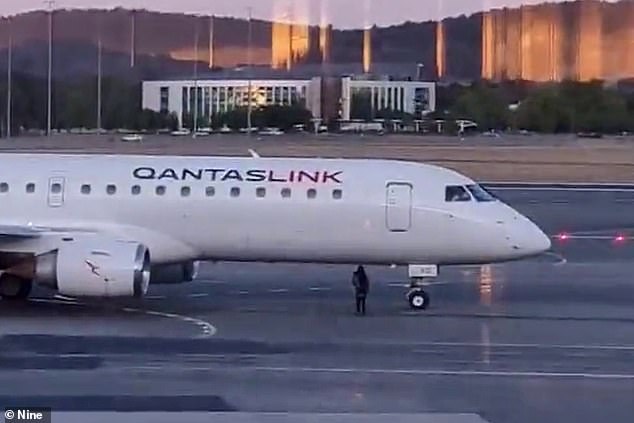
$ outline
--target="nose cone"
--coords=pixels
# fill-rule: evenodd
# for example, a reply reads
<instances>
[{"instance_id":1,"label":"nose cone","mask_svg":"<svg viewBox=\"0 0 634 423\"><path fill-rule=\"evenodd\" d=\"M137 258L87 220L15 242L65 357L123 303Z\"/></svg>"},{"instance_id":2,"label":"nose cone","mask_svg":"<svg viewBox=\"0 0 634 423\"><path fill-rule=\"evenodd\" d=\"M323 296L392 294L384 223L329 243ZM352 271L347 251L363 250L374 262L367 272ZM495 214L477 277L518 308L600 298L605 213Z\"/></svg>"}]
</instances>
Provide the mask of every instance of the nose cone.
<instances>
[{"instance_id":1,"label":"nose cone","mask_svg":"<svg viewBox=\"0 0 634 423\"><path fill-rule=\"evenodd\" d=\"M511 242L512 247L520 257L527 257L537 255L542 253L550 249L552 244L550 238L535 224L531 221L525 218L523 222L517 224L509 238Z\"/></svg>"}]
</instances>

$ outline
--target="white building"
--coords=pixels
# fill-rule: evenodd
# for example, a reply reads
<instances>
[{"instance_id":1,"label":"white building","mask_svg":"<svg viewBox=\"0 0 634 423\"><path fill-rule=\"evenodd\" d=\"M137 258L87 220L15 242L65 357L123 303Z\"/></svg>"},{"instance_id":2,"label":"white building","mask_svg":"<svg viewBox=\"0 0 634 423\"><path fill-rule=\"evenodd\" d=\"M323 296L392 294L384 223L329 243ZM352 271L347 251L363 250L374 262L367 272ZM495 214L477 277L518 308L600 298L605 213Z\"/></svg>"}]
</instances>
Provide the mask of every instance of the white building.
<instances>
[{"instance_id":1,"label":"white building","mask_svg":"<svg viewBox=\"0 0 634 423\"><path fill-rule=\"evenodd\" d=\"M301 104L312 113L314 118L321 118L321 77L301 80L259 80L233 79L213 80L215 79L182 80L144 81L142 85L142 108L161 112L175 112L182 126L184 116L194 116L196 99L198 103L197 116L207 121L214 115L221 114L238 107L247 107L249 99L249 83L251 87L251 99L253 107L276 105L282 105Z\"/></svg>"},{"instance_id":2,"label":"white building","mask_svg":"<svg viewBox=\"0 0 634 423\"><path fill-rule=\"evenodd\" d=\"M341 77L341 83L334 91L323 84L320 76L310 79L251 79L251 103L253 107L280 105L302 104L317 119L329 116L338 115L341 120L348 121L355 119L371 120L380 117L380 112L388 110L406 113L419 118L436 109L436 85L432 82L394 80L380 79L357 79L350 77ZM175 112L182 126L185 116L192 117L196 115L206 123L212 116L224 113L238 107L248 106L249 96L249 79L201 79L197 81L184 80L144 81L142 87L142 108L162 112ZM322 102L324 98L339 99L334 102ZM198 109L195 114L196 98ZM330 90L326 94L323 90Z\"/></svg>"},{"instance_id":3,"label":"white building","mask_svg":"<svg viewBox=\"0 0 634 423\"><path fill-rule=\"evenodd\" d=\"M414 81L363 79L355 79L351 77L343 77L342 81L341 106L341 120L348 121L354 119L373 117L381 110L388 110L402 112L413 115L420 120L425 114L436 111L436 86L435 82ZM373 116L360 116L368 113ZM362 107L363 111L357 110Z\"/></svg>"}]
</instances>

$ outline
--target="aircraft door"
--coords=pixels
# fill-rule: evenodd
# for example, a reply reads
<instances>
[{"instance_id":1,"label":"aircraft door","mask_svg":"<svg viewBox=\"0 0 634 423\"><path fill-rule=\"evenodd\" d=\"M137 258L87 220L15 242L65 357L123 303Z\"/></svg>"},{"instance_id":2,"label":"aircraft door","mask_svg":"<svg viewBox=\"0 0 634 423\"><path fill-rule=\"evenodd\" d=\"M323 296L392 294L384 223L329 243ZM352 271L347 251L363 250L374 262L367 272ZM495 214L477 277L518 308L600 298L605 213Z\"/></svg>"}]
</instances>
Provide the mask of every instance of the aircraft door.
<instances>
[{"instance_id":1,"label":"aircraft door","mask_svg":"<svg viewBox=\"0 0 634 423\"><path fill-rule=\"evenodd\" d=\"M48 203L49 207L61 207L64 201L65 179L64 177L50 177L48 185Z\"/></svg>"},{"instance_id":2,"label":"aircraft door","mask_svg":"<svg viewBox=\"0 0 634 423\"><path fill-rule=\"evenodd\" d=\"M408 183L388 183L386 195L386 224L388 229L393 232L404 232L409 230L411 226L412 191L412 185Z\"/></svg>"}]
</instances>

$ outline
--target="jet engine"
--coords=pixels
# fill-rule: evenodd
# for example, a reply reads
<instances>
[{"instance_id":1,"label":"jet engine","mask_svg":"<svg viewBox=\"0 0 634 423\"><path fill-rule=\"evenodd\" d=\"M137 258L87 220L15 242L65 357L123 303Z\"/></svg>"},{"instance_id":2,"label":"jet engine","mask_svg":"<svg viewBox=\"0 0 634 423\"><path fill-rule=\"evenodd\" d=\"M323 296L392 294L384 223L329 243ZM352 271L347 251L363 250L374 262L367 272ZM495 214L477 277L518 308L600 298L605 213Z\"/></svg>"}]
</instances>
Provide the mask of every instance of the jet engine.
<instances>
[{"instance_id":1,"label":"jet engine","mask_svg":"<svg viewBox=\"0 0 634 423\"><path fill-rule=\"evenodd\" d=\"M53 288L65 295L93 297L142 297L147 293L150 277L150 257L149 250L143 245L134 242L114 241L107 240L98 242L92 241L79 241L66 243L56 250L36 257L35 266L35 282Z\"/></svg>"},{"instance_id":2,"label":"jet engine","mask_svg":"<svg viewBox=\"0 0 634 423\"><path fill-rule=\"evenodd\" d=\"M189 261L189 262L170 264L152 266L150 284L179 284L185 282L191 282L197 277L200 263L197 261Z\"/></svg>"}]
</instances>

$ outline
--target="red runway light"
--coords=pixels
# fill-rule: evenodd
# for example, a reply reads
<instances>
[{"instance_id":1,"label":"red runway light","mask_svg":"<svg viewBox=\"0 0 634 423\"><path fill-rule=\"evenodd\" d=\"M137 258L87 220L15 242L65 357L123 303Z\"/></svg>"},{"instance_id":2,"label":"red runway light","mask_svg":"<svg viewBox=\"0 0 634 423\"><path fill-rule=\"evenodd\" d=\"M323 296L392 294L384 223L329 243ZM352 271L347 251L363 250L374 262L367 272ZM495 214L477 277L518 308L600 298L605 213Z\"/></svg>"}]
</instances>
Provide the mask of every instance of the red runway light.
<instances>
[{"instance_id":1,"label":"red runway light","mask_svg":"<svg viewBox=\"0 0 634 423\"><path fill-rule=\"evenodd\" d=\"M614 237L614 242L618 243L622 243L626 241L626 237L623 235L618 235Z\"/></svg>"},{"instance_id":2,"label":"red runway light","mask_svg":"<svg viewBox=\"0 0 634 423\"><path fill-rule=\"evenodd\" d=\"M557 239L560 241L566 241L570 239L570 235L566 233L561 233L557 235Z\"/></svg>"}]
</instances>

